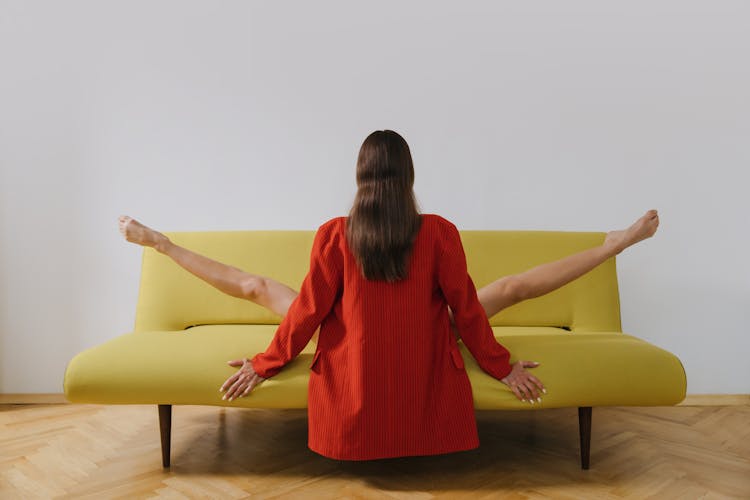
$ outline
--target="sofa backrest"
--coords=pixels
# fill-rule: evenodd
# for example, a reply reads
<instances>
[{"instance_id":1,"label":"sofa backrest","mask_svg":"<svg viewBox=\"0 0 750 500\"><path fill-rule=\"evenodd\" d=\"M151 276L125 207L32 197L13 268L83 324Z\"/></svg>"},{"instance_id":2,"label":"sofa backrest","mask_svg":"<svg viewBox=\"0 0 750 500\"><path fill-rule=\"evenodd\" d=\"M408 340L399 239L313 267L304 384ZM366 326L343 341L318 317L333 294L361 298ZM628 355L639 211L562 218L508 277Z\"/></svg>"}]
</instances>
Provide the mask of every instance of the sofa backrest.
<instances>
[{"instance_id":1,"label":"sofa backrest","mask_svg":"<svg viewBox=\"0 0 750 500\"><path fill-rule=\"evenodd\" d=\"M491 326L543 326L560 327L579 332L596 331L621 332L619 296L615 258L611 258L587 274L550 294L526 301L506 309L490 319ZM554 261L589 248L601 245L606 233L588 232L517 231L462 231L461 236L467 257L469 272L478 289L501 277L522 272L537 265Z\"/></svg>"},{"instance_id":2,"label":"sofa backrest","mask_svg":"<svg viewBox=\"0 0 750 500\"><path fill-rule=\"evenodd\" d=\"M180 330L196 325L213 324L279 324L280 317L248 301L227 296L194 277L167 258L151 249L144 249L141 282L136 317L135 331ZM492 326L550 326L567 328L573 331L621 331L615 259L610 259L592 272L552 293L508 308L490 319ZM314 231L235 231L231 232L196 232L166 233L174 242L206 256L253 273L271 277L298 290L309 266L309 256L314 235ZM583 233L540 231L462 231L461 236L467 256L469 271L478 289L500 277L521 272L536 265L558 259L584 249L601 244L605 233Z\"/></svg>"}]
</instances>

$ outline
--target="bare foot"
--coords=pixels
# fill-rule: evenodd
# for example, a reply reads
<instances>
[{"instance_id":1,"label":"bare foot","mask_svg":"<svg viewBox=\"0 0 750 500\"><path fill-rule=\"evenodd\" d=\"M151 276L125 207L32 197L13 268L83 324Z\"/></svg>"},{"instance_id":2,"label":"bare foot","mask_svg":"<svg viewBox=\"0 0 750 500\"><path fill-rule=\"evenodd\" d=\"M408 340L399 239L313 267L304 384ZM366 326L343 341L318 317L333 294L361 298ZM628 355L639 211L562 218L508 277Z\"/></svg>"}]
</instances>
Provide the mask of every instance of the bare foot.
<instances>
[{"instance_id":1,"label":"bare foot","mask_svg":"<svg viewBox=\"0 0 750 500\"><path fill-rule=\"evenodd\" d=\"M658 228L659 222L658 214L656 210L649 210L646 214L639 219L628 228L623 230L612 231L607 234L604 244L612 247L618 254L628 247L653 236Z\"/></svg>"},{"instance_id":2,"label":"bare foot","mask_svg":"<svg viewBox=\"0 0 750 500\"><path fill-rule=\"evenodd\" d=\"M128 216L119 216L119 230L126 240L133 243L144 246L153 247L158 251L162 251L165 244L169 243L169 239L165 235L142 224Z\"/></svg>"}]
</instances>

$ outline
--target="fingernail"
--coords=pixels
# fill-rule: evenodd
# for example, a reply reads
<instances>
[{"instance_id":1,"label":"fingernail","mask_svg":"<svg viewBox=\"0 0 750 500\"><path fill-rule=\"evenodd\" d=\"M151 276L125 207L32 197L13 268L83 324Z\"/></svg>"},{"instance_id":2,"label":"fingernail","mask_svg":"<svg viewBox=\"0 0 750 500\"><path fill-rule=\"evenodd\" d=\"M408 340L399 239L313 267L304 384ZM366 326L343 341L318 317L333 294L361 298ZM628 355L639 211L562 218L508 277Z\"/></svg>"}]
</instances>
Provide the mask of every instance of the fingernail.
<instances>
[{"instance_id":1,"label":"fingernail","mask_svg":"<svg viewBox=\"0 0 750 500\"><path fill-rule=\"evenodd\" d=\"M547 394L547 390L546 389L542 389L543 393L546 394Z\"/></svg>"},{"instance_id":2,"label":"fingernail","mask_svg":"<svg viewBox=\"0 0 750 500\"><path fill-rule=\"evenodd\" d=\"M226 400L226 396L225 394L222 398L222 400Z\"/></svg>"},{"instance_id":3,"label":"fingernail","mask_svg":"<svg viewBox=\"0 0 750 500\"><path fill-rule=\"evenodd\" d=\"M520 400L525 403L528 401L525 399Z\"/></svg>"},{"instance_id":4,"label":"fingernail","mask_svg":"<svg viewBox=\"0 0 750 500\"><path fill-rule=\"evenodd\" d=\"M534 400L532 400L534 399L530 400L530 402L533 406L535 404Z\"/></svg>"},{"instance_id":5,"label":"fingernail","mask_svg":"<svg viewBox=\"0 0 750 500\"><path fill-rule=\"evenodd\" d=\"M538 399L537 397L537 402L541 403L542 401L541 397L539 397Z\"/></svg>"}]
</instances>

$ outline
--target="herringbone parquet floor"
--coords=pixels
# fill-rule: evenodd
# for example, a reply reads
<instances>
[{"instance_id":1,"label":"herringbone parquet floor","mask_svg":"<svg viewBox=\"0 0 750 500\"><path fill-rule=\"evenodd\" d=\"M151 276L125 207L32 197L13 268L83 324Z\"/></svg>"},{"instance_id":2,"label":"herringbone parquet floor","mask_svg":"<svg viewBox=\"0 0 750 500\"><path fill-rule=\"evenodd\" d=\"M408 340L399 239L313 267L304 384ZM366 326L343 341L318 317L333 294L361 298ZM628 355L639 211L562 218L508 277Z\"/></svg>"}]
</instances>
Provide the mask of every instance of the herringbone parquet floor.
<instances>
[{"instance_id":1,"label":"herringbone parquet floor","mask_svg":"<svg viewBox=\"0 0 750 500\"><path fill-rule=\"evenodd\" d=\"M624 498L750 498L750 407L594 408L590 471L581 471L578 456L576 409L513 412L480 412L478 418L482 445L478 450L435 457L420 457L355 463L339 462L318 456L307 449L305 411L254 410L210 407L174 407L171 470L162 470L156 406L30 405L0 407L0 498L239 498L571 498L619 499Z\"/></svg>"}]
</instances>

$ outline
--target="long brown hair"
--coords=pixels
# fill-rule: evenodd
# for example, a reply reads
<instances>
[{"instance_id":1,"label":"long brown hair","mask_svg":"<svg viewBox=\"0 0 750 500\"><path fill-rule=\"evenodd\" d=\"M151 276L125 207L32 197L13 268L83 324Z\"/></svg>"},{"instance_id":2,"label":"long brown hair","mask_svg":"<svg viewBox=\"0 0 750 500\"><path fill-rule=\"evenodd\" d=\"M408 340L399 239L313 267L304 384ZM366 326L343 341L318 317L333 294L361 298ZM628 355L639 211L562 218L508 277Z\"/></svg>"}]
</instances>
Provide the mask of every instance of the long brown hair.
<instances>
[{"instance_id":1,"label":"long brown hair","mask_svg":"<svg viewBox=\"0 0 750 500\"><path fill-rule=\"evenodd\" d=\"M404 279L408 273L408 264L413 244L420 227L421 220L413 191L414 173L413 163L408 144L398 133L390 130L372 132L365 140L360 149L357 162L356 177L358 189L347 223L347 242L365 279L392 282Z\"/></svg>"}]
</instances>

